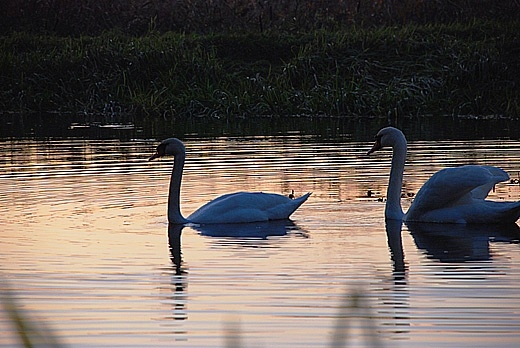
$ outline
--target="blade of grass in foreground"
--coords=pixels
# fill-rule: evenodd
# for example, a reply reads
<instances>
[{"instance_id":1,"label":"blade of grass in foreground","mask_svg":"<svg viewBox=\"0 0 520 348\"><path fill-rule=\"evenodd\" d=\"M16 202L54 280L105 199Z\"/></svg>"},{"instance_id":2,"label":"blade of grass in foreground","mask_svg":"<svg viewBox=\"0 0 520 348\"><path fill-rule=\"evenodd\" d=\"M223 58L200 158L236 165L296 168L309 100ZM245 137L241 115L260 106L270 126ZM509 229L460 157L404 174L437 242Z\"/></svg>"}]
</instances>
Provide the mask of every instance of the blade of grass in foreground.
<instances>
[{"instance_id":1,"label":"blade of grass in foreground","mask_svg":"<svg viewBox=\"0 0 520 348\"><path fill-rule=\"evenodd\" d=\"M64 347L50 329L41 323L30 319L28 315L22 311L20 306L17 303L5 284L1 284L3 289L1 296L0 301L10 321L14 327L18 335L20 342L23 347L34 347L57 348Z\"/></svg>"}]
</instances>

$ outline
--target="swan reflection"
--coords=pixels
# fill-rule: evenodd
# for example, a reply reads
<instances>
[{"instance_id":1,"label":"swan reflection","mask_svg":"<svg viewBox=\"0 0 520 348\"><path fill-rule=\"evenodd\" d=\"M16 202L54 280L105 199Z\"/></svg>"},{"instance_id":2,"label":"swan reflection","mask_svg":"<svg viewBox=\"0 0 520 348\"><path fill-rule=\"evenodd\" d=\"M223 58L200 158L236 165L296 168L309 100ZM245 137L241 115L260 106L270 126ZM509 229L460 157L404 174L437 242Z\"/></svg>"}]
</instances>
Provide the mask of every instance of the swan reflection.
<instances>
[{"instance_id":1,"label":"swan reflection","mask_svg":"<svg viewBox=\"0 0 520 348\"><path fill-rule=\"evenodd\" d=\"M249 223L217 224L198 225L194 224L189 226L204 236L215 237L241 238L244 239L258 239L265 240L271 237L279 237L286 236L289 232L300 231L300 228L292 221L288 219L284 220L279 220L259 222Z\"/></svg>"},{"instance_id":2,"label":"swan reflection","mask_svg":"<svg viewBox=\"0 0 520 348\"><path fill-rule=\"evenodd\" d=\"M178 275L185 273L182 268L182 264L181 241L181 236L184 225L176 224L168 224L168 240L170 252L170 258L175 269L175 274Z\"/></svg>"},{"instance_id":3,"label":"swan reflection","mask_svg":"<svg viewBox=\"0 0 520 348\"><path fill-rule=\"evenodd\" d=\"M170 298L171 302L173 305L173 319L178 320L183 320L187 319L187 315L185 306L186 302L186 296L185 292L187 285L187 281L186 272L183 268L181 245L181 236L184 226L179 224L169 224L168 229L168 240L170 252L170 257L174 271L171 281L172 289L172 294Z\"/></svg>"},{"instance_id":4,"label":"swan reflection","mask_svg":"<svg viewBox=\"0 0 520 348\"><path fill-rule=\"evenodd\" d=\"M442 262L461 262L490 260L492 257L489 246L490 242L495 242L518 243L520 239L520 228L515 224L498 225L474 224L444 224L407 222L406 225L419 249L424 250L427 255Z\"/></svg>"},{"instance_id":5,"label":"swan reflection","mask_svg":"<svg viewBox=\"0 0 520 348\"><path fill-rule=\"evenodd\" d=\"M388 246L393 267L393 277L389 282L385 280L384 292L381 296L382 308L378 311L384 318L388 318L388 321L383 322L384 333L390 334L393 339L407 339L410 329L409 296L407 282L407 267L405 261L402 240L402 222L399 220L389 220L385 221Z\"/></svg>"},{"instance_id":6,"label":"swan reflection","mask_svg":"<svg viewBox=\"0 0 520 348\"><path fill-rule=\"evenodd\" d=\"M391 257L393 264L393 270L395 280L404 279L406 270L404 259L404 254L402 244L402 222L399 220L392 220L388 219L385 222L388 246L390 251Z\"/></svg>"}]
</instances>

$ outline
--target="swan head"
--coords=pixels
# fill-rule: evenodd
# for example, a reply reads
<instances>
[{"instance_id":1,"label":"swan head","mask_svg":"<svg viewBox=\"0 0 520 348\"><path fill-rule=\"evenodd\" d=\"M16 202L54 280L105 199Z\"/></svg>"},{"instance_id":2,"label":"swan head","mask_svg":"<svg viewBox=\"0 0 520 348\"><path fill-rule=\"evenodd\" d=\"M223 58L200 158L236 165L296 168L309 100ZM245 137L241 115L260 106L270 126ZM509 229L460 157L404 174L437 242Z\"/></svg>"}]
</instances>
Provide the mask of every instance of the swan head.
<instances>
[{"instance_id":1,"label":"swan head","mask_svg":"<svg viewBox=\"0 0 520 348\"><path fill-rule=\"evenodd\" d=\"M157 147L156 152L147 160L151 161L158 158L165 156L170 155L176 156L185 154L185 147L183 143L179 139L175 138L169 138L162 141Z\"/></svg>"},{"instance_id":2,"label":"swan head","mask_svg":"<svg viewBox=\"0 0 520 348\"><path fill-rule=\"evenodd\" d=\"M375 142L371 149L367 152L367 156L368 155L385 147L393 147L397 145L402 143L406 144L406 139L403 133L399 129L392 127L385 127L378 132L375 137Z\"/></svg>"}]
</instances>

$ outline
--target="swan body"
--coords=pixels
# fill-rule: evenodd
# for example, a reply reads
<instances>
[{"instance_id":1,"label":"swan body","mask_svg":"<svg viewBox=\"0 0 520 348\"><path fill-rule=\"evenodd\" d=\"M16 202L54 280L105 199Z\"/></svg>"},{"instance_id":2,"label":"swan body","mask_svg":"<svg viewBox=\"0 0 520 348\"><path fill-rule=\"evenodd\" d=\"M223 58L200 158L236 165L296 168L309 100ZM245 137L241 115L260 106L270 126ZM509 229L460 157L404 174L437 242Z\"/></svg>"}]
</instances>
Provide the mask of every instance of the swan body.
<instances>
[{"instance_id":1,"label":"swan body","mask_svg":"<svg viewBox=\"0 0 520 348\"><path fill-rule=\"evenodd\" d=\"M149 160L168 155L174 155L174 165L171 176L168 203L168 219L170 223L177 224L191 223L206 224L245 223L286 219L307 200L311 193L306 194L296 199L291 199L283 195L259 192L240 192L223 195L205 204L185 219L180 212L180 189L186 153L184 144L176 138L170 138L163 141L158 145L156 153L149 158Z\"/></svg>"},{"instance_id":2,"label":"swan body","mask_svg":"<svg viewBox=\"0 0 520 348\"><path fill-rule=\"evenodd\" d=\"M504 202L490 201L485 199L490 191L497 183L509 180L509 176L506 172L499 168L491 166L467 165L459 167L442 169L433 175L420 189L406 214L402 210L400 201L407 146L406 138L400 130L392 127L387 127L380 130L376 136L376 142L368 154L385 147L393 148L392 161L385 210L385 218L414 222L455 223L500 224L514 223L520 216L520 201L514 202Z\"/></svg>"}]
</instances>

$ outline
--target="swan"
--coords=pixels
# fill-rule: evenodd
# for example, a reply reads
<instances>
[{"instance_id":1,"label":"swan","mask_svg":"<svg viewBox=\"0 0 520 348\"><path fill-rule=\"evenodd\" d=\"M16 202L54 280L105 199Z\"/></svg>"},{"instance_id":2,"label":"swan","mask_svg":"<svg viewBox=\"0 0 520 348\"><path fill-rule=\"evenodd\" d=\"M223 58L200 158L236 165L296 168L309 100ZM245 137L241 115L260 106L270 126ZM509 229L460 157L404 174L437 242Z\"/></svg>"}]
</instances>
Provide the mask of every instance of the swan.
<instances>
[{"instance_id":1,"label":"swan","mask_svg":"<svg viewBox=\"0 0 520 348\"><path fill-rule=\"evenodd\" d=\"M180 190L184 164L186 156L186 150L184 145L178 138L168 138L159 144L155 153L150 157L149 161L168 155L174 155L174 162L170 182L168 202L168 221L172 224L183 224L187 223L208 224L245 223L287 219L300 205L304 203L311 194L310 192L296 199L291 199L283 195L259 192L240 192L223 195L207 203L191 214L188 218L184 218L180 211Z\"/></svg>"},{"instance_id":2,"label":"swan","mask_svg":"<svg viewBox=\"0 0 520 348\"><path fill-rule=\"evenodd\" d=\"M367 153L368 155L384 147L389 147L393 149L391 166L385 210L385 218L399 220L415 222L499 224L515 223L520 215L520 201L514 202L500 202L485 200L489 192L497 183L509 180L509 175L503 170L497 167L481 165L468 165L452 168L445 168L434 174L420 189L406 214L404 214L401 205L401 194L404 168L407 150L407 142L405 136L399 129L392 127L387 127L382 129L377 133L374 145Z\"/></svg>"}]
</instances>

